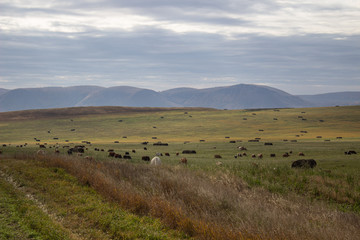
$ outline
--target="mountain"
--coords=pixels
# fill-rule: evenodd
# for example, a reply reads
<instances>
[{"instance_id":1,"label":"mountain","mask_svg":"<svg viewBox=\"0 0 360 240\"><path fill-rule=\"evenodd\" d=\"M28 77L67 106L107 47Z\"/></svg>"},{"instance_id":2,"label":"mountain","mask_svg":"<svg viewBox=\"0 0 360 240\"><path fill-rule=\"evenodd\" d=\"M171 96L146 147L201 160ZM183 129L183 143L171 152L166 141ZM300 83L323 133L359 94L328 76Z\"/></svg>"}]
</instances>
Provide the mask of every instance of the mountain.
<instances>
[{"instance_id":1,"label":"mountain","mask_svg":"<svg viewBox=\"0 0 360 240\"><path fill-rule=\"evenodd\" d=\"M186 107L204 107L233 109L256 108L277 108L300 107L312 106L312 104L296 96L291 95L283 91L271 87L245 84L241 84L232 86L202 89L182 88L172 89L161 93L173 102Z\"/></svg>"},{"instance_id":2,"label":"mountain","mask_svg":"<svg viewBox=\"0 0 360 240\"><path fill-rule=\"evenodd\" d=\"M32 88L16 89L10 90L1 95L0 96L0 112L9 111L23 110L28 109L37 109L56 108L71 107L76 105L80 101L91 93L102 89L101 87L93 86L77 86L73 87L64 87L66 88L58 87Z\"/></svg>"},{"instance_id":3,"label":"mountain","mask_svg":"<svg viewBox=\"0 0 360 240\"><path fill-rule=\"evenodd\" d=\"M231 86L201 89L187 88L177 88L159 92L147 89L125 86L113 87L107 88L95 86L55 87L16 89L12 90L0 89L0 112L34 109L58 108L88 106L113 106L136 107L202 107L224 109L278 108L288 108L341 105L360 105L360 92L350 92L295 96L275 88L265 86L241 84Z\"/></svg>"},{"instance_id":4,"label":"mountain","mask_svg":"<svg viewBox=\"0 0 360 240\"><path fill-rule=\"evenodd\" d=\"M360 105L360 92L337 92L335 93L331 93L312 95L298 95L300 96L297 96L306 101L312 102L314 105L319 106L325 107L328 106L334 106L339 105L343 106L350 105Z\"/></svg>"},{"instance_id":5,"label":"mountain","mask_svg":"<svg viewBox=\"0 0 360 240\"><path fill-rule=\"evenodd\" d=\"M5 93L9 91L9 90L1 88L0 89L0 96Z\"/></svg>"},{"instance_id":6,"label":"mountain","mask_svg":"<svg viewBox=\"0 0 360 240\"><path fill-rule=\"evenodd\" d=\"M112 87L99 90L90 94L77 104L76 106L118 106L141 107L176 107L181 105L171 102L167 99L160 93L151 90L125 86L119 87Z\"/></svg>"}]
</instances>

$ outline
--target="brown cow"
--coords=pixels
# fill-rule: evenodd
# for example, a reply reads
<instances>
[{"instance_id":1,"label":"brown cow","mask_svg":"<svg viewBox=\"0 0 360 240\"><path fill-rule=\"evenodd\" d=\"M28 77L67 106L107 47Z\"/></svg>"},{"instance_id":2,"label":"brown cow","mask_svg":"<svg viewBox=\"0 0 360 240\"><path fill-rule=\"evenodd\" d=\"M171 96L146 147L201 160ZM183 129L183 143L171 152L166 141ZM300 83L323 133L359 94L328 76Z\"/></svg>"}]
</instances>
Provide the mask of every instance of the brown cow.
<instances>
[{"instance_id":1,"label":"brown cow","mask_svg":"<svg viewBox=\"0 0 360 240\"><path fill-rule=\"evenodd\" d=\"M170 154L169 153L165 153L165 156L170 156Z\"/></svg>"},{"instance_id":2,"label":"brown cow","mask_svg":"<svg viewBox=\"0 0 360 240\"><path fill-rule=\"evenodd\" d=\"M256 156L261 159L263 158L263 154L261 153Z\"/></svg>"},{"instance_id":3,"label":"brown cow","mask_svg":"<svg viewBox=\"0 0 360 240\"><path fill-rule=\"evenodd\" d=\"M300 156L304 156L306 155L302 152L299 152L298 155Z\"/></svg>"},{"instance_id":4,"label":"brown cow","mask_svg":"<svg viewBox=\"0 0 360 240\"><path fill-rule=\"evenodd\" d=\"M222 158L221 155L214 155L214 158Z\"/></svg>"},{"instance_id":5,"label":"brown cow","mask_svg":"<svg viewBox=\"0 0 360 240\"><path fill-rule=\"evenodd\" d=\"M184 157L180 159L180 163L187 164L187 158Z\"/></svg>"}]
</instances>

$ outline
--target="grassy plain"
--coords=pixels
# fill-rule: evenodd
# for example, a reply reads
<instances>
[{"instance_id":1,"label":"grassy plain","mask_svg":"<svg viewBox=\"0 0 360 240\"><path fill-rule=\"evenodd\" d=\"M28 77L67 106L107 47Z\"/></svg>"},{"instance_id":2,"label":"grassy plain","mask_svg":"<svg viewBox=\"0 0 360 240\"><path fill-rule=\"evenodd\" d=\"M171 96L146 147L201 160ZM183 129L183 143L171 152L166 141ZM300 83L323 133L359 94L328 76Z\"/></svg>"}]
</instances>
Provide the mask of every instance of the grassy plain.
<instances>
[{"instance_id":1,"label":"grassy plain","mask_svg":"<svg viewBox=\"0 0 360 240\"><path fill-rule=\"evenodd\" d=\"M183 109L161 109L103 112L97 109L84 113L83 109L64 111L64 115L52 114L40 115L36 112L29 112L19 120L12 116L0 114L0 143L10 145L1 148L4 154L18 158L26 156L34 159L34 152L40 148L36 144L46 143L50 167L63 168L84 182L96 188L96 183L106 181L92 178L86 171L81 173L76 170L87 163L80 159L68 161L64 145L74 146L84 141L91 141L85 154L94 157L97 163L110 164L100 175L110 175L115 179L120 175L121 180L112 180L97 189L101 194L120 202L123 207L135 212L159 218L168 226L185 232L190 235L206 239L216 236L221 236L222 231L238 232L242 234L226 237L275 238L298 239L350 239L358 234L356 228L360 222L360 154L344 155L344 151L353 150L360 152L360 106L343 107L294 109L239 110ZM110 191L102 192L103 187L117 181L118 185L131 186L133 193L128 189L118 189L117 192L128 192L138 205L125 204ZM164 166L157 173L140 159L143 155L152 157L157 153L167 152L171 155L161 157ZM181 214L175 210L170 214L153 210L140 211L135 209L154 209L143 199L152 200L155 196L171 209L181 209ZM291 163L299 158L314 159L319 163L315 169L291 169ZM131 152L132 160L115 160L120 166L111 165L113 160L107 157L107 149L113 149L120 154ZM174 216L175 211L182 216L183 222L171 223L169 216ZM154 176L163 180L159 186L146 187L150 180L155 181ZM209 223L217 224L222 223L232 227L209 229ZM181 153L183 149L196 150L198 154L186 155ZM179 164L179 157L186 157L189 161L186 167ZM125 167L133 175L111 170ZM186 193L177 182L186 181L185 187L190 191ZM169 146L153 146L158 141L169 143ZM206 230L220 235L205 235L198 232ZM234 158L235 154L247 152L247 157ZM99 165L91 164L86 166L96 172ZM53 154L56 145L60 151L60 158ZM251 154L263 154L263 159L252 158ZM347 229L335 227L342 222L348 225ZM281 157L284 152L292 152L288 158ZM238 146L245 146L247 151L239 151ZM94 148L104 148L105 152L95 151ZM331 224L326 221L329 216L333 216ZM260 138L260 142L248 142L256 138ZM214 159L215 154L221 155L222 159ZM141 145L142 141L149 141L148 145ZM316 223L318 230L314 229L311 223ZM304 157L297 156L299 152L305 153ZM230 215L232 220L219 215ZM263 145L269 141L274 145ZM138 176L137 171L142 172L143 176ZM28 143L26 147L19 147L25 143ZM40 139L39 143L33 138ZM269 156L276 153L276 157Z\"/></svg>"}]
</instances>

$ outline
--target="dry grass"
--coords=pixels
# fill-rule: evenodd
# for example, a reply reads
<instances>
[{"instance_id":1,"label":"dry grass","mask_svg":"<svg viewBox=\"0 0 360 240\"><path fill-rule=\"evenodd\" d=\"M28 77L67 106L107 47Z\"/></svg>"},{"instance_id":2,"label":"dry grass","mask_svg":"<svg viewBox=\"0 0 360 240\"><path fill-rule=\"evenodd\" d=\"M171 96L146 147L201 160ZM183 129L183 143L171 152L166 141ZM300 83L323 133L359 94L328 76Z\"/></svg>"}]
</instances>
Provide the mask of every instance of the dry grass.
<instances>
[{"instance_id":1,"label":"dry grass","mask_svg":"<svg viewBox=\"0 0 360 240\"><path fill-rule=\"evenodd\" d=\"M117 202L123 207L139 215L147 215L159 218L168 226L182 231L199 239L356 239L360 234L360 218L357 214L340 212L318 202L310 202L301 197L293 195L284 197L273 194L261 188L250 188L240 179L233 176L228 172L218 172L214 174L206 174L200 171L191 171L183 166L154 166L115 161L91 161L83 159L64 156L35 157L43 164L53 167L61 167L77 177L82 182L91 186L108 199Z\"/></svg>"}]
</instances>

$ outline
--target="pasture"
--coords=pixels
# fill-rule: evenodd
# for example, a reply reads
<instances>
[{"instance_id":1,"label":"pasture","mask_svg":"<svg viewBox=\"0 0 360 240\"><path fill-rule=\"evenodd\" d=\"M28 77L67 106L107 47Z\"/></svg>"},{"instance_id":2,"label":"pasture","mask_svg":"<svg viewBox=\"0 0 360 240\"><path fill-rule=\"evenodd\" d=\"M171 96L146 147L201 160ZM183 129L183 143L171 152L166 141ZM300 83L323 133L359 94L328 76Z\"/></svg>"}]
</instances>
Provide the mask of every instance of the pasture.
<instances>
[{"instance_id":1,"label":"pasture","mask_svg":"<svg viewBox=\"0 0 360 240\"><path fill-rule=\"evenodd\" d=\"M5 155L17 158L34 156L40 145L44 145L47 156L71 172L71 167L57 159L61 156L68 158L67 150L77 145L84 145L86 150L83 156L71 155L72 159L82 159L86 156L90 156L97 162L117 162L130 165L140 169L150 164L140 159L144 156L153 157L160 152L163 172L172 172L174 179L180 178L177 174L198 176L203 174L208 178L234 188L249 189L256 192L246 196L250 199L270 194L277 201L293 201L293 205L288 206L289 209L299 205L301 201L309 202L307 207L319 204L325 204L326 211L350 213L352 220L347 224L355 226L360 222L360 106L322 108L244 110L184 109L136 109L106 112L94 107L93 112L79 108L64 110L66 114L39 114L42 110L22 111L20 120L16 115L0 113L0 148ZM275 223L275 217L261 217L259 208L255 213L249 213L241 216L257 221L259 225L252 227L248 224L239 225L227 219L220 219L248 232L252 236L267 236L271 238L297 238L301 228L287 232ZM297 159L314 159L318 165L312 169L293 169L290 164ZM244 211L232 206L240 203L223 198L219 200L220 211L234 210L237 219L236 211ZM332 231L317 235L312 235L310 227L304 236L310 238L340 237L342 232L335 236ZM108 156L109 149L123 156L128 152L132 159L116 159ZM204 215L209 222L216 222L216 218L199 211L197 215ZM186 226L179 227L191 236L195 230L189 230ZM295 219L282 218L278 224L282 225ZM197 154L183 154L182 150L195 150ZM145 191L158 191L146 189L136 181L136 187ZM181 157L187 157L187 165L179 163ZM170 184L172 179L166 178L168 188L176 188ZM193 218L195 213L185 208L185 212ZM266 233L272 227L278 228L277 232ZM168 146L156 146L157 142L168 143ZM273 222L269 225L262 222L265 218ZM359 154L344 155L351 150ZM247 150L239 150L240 145ZM262 158L252 157L261 154ZM319 220L318 225L326 224ZM282 157L287 152L289 157ZM53 152L58 148L59 154ZM222 158L214 158L218 154Z\"/></svg>"}]
</instances>

